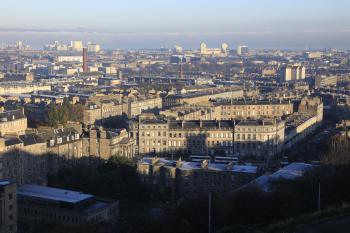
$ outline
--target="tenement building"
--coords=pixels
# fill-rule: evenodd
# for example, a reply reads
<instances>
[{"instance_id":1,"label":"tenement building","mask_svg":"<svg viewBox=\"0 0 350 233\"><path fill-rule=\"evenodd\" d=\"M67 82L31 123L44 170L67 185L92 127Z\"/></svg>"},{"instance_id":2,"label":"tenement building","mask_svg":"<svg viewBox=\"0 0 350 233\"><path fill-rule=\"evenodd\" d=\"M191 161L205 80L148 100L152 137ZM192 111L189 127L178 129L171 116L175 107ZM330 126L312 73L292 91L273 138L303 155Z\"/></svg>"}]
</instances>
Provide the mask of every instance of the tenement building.
<instances>
[{"instance_id":1,"label":"tenement building","mask_svg":"<svg viewBox=\"0 0 350 233\"><path fill-rule=\"evenodd\" d=\"M29 183L42 184L46 184L47 172L47 161L45 156L44 156L47 152L47 148L46 141L38 135L34 134L26 134L15 137L0 138L0 157L2 161L2 172L3 178L11 180L16 181L17 184Z\"/></svg>"},{"instance_id":2,"label":"tenement building","mask_svg":"<svg viewBox=\"0 0 350 233\"><path fill-rule=\"evenodd\" d=\"M24 114L23 109L17 109L19 110L15 110L0 112L0 136L11 135L20 135L24 134L26 129L27 129L27 119Z\"/></svg>"},{"instance_id":3,"label":"tenement building","mask_svg":"<svg viewBox=\"0 0 350 233\"><path fill-rule=\"evenodd\" d=\"M289 101L275 100L220 100L215 103L216 107L215 108L217 119L225 120L236 119L250 119L269 118L273 118L285 116L293 113L293 103Z\"/></svg>"},{"instance_id":4,"label":"tenement building","mask_svg":"<svg viewBox=\"0 0 350 233\"><path fill-rule=\"evenodd\" d=\"M88 133L88 137L83 138L83 155L95 156L104 159L108 159L112 156L122 156L130 159L134 158L135 154L136 144L136 139L130 138L128 133L125 129L113 130L115 131L110 130L106 130L102 128L96 129L90 129Z\"/></svg>"},{"instance_id":5,"label":"tenement building","mask_svg":"<svg viewBox=\"0 0 350 233\"><path fill-rule=\"evenodd\" d=\"M220 195L224 195L253 180L257 177L259 172L256 166L248 165L238 165L231 163L226 164L220 163L212 163L206 160L199 162L191 162L167 160L162 158L151 158L145 157L138 161L137 170L141 177L143 182L159 185L170 192L172 198L176 199L196 196L205 194L206 195L210 192Z\"/></svg>"},{"instance_id":6,"label":"tenement building","mask_svg":"<svg viewBox=\"0 0 350 233\"><path fill-rule=\"evenodd\" d=\"M216 155L220 154L224 156L237 154L242 155L266 156L273 155L281 151L281 145L284 140L284 122L279 120L233 121L235 120L227 120L217 121L211 120L203 121L199 120L195 121L183 121L185 120L172 121L156 118L149 118L145 119L141 118L130 122L130 137L135 138L138 146L137 150L140 155L163 153L176 153L180 152L195 155ZM265 153L270 149L271 153Z\"/></svg>"},{"instance_id":7,"label":"tenement building","mask_svg":"<svg viewBox=\"0 0 350 233\"><path fill-rule=\"evenodd\" d=\"M235 128L234 154L240 156L268 157L278 154L282 151L285 138L285 122L280 120L252 120L248 121L242 121L238 122Z\"/></svg>"},{"instance_id":8,"label":"tenement building","mask_svg":"<svg viewBox=\"0 0 350 233\"><path fill-rule=\"evenodd\" d=\"M200 104L207 103L211 100L214 100L220 98L224 99L237 98L242 98L245 92L241 89L236 87L226 87L224 88L214 88L216 89L211 88L206 90L190 93L178 94L169 94L165 97L163 99L163 107L165 108L169 108L177 106L190 105L196 105Z\"/></svg>"},{"instance_id":9,"label":"tenement building","mask_svg":"<svg viewBox=\"0 0 350 233\"><path fill-rule=\"evenodd\" d=\"M16 233L17 231L17 201L16 184L7 180L0 180L0 233Z\"/></svg>"},{"instance_id":10,"label":"tenement building","mask_svg":"<svg viewBox=\"0 0 350 233\"><path fill-rule=\"evenodd\" d=\"M90 125L107 120L114 117L120 117L123 115L130 117L134 117L140 115L144 110L155 109L162 109L162 100L159 96L149 95L151 96L137 97L128 97L124 98L120 96L116 96L116 99L101 99L96 97L86 105L83 116L83 123L86 125Z\"/></svg>"}]
</instances>

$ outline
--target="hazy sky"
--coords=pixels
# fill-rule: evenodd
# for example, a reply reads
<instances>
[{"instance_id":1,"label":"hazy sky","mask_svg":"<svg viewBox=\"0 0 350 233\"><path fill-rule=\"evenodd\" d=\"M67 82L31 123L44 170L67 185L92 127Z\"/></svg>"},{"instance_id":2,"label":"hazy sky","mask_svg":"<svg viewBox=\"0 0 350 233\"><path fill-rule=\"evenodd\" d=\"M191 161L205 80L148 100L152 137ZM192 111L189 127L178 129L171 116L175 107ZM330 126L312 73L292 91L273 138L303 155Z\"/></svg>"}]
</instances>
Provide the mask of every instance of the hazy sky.
<instances>
[{"instance_id":1,"label":"hazy sky","mask_svg":"<svg viewBox=\"0 0 350 233\"><path fill-rule=\"evenodd\" d=\"M189 48L198 47L199 41L206 41L209 46L217 46L224 41L233 47L239 44L246 44L258 48L322 48L327 47L350 48L350 0L61 0L57 1L41 0L0 0L0 42L9 42L13 40L22 40L34 46L38 46L49 41L58 40L65 42L73 39L97 42L109 48L154 48L166 45L171 46L179 44Z\"/></svg>"}]
</instances>

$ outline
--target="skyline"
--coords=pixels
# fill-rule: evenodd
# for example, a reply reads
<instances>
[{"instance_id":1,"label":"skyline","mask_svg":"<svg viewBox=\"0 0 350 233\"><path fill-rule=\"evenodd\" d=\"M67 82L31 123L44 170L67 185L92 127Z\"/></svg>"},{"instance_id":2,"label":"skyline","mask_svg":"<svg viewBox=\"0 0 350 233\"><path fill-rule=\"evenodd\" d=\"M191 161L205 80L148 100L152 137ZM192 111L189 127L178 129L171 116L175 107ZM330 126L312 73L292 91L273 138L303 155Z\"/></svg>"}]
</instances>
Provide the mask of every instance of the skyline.
<instances>
[{"instance_id":1,"label":"skyline","mask_svg":"<svg viewBox=\"0 0 350 233\"><path fill-rule=\"evenodd\" d=\"M205 41L210 46L217 46L222 42L227 42L232 48L240 44L247 44L254 48L323 48L330 47L350 49L350 17L348 13L350 1L339 0L336 5L329 0L311 0L306 2L301 0L277 2L272 0L263 1L255 0L244 1L240 0L228 2L223 0L213 1L206 0L202 1L198 0L163 1L155 0L151 3L139 0L129 2L102 0L97 4L88 3L78 0L71 3L67 0L60 1L59 5L51 6L42 0L28 2L20 0L14 1L5 0L2 4L3 12L0 16L0 43L7 43L17 40L22 40L36 48L51 41L58 40L65 42L72 40L80 40L100 43L106 48L155 48L177 44L181 45L186 48L197 48L200 41ZM16 14L11 13L14 8L18 9Z\"/></svg>"}]
</instances>

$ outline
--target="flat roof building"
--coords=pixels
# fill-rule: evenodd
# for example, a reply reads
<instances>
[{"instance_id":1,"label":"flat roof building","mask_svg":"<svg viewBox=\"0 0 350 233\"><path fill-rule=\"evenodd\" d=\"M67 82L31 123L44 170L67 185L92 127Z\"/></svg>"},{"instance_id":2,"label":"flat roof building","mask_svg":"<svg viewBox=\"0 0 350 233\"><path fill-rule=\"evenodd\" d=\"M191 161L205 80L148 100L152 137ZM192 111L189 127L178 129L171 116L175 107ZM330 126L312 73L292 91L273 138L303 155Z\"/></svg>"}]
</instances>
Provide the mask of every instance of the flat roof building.
<instances>
[{"instance_id":1,"label":"flat roof building","mask_svg":"<svg viewBox=\"0 0 350 233\"><path fill-rule=\"evenodd\" d=\"M19 222L28 225L33 225L46 222L51 222L66 225L73 225L77 226L92 223L106 222L113 223L117 220L119 205L118 201L106 200L99 199L92 195L70 190L25 184L18 187L18 210Z\"/></svg>"}]
</instances>

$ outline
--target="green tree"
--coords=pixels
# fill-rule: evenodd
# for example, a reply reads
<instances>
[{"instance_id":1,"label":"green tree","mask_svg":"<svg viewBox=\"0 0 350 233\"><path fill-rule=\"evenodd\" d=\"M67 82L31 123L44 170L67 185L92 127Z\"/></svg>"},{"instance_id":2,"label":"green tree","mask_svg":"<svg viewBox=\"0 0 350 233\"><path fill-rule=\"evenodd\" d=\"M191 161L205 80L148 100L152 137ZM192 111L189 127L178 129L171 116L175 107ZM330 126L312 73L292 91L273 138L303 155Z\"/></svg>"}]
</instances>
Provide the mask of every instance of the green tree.
<instances>
[{"instance_id":1,"label":"green tree","mask_svg":"<svg viewBox=\"0 0 350 233\"><path fill-rule=\"evenodd\" d=\"M50 104L47 112L48 124L49 126L53 127L57 127L60 121L59 112L57 107L56 104L52 104L54 103Z\"/></svg>"}]
</instances>

